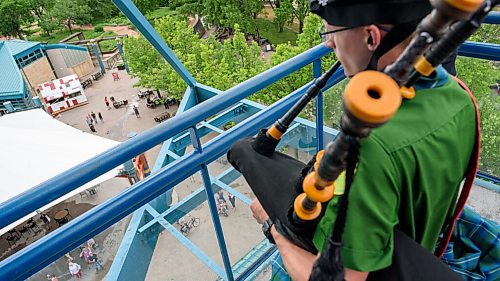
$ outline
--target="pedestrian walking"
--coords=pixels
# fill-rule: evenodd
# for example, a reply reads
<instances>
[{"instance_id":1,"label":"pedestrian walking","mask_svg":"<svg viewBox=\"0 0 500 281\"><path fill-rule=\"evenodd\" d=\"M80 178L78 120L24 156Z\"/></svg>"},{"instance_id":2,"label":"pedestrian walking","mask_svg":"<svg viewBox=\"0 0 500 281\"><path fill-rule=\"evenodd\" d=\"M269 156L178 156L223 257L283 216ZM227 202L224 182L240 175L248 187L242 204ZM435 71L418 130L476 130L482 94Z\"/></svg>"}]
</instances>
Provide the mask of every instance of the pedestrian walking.
<instances>
[{"instance_id":1,"label":"pedestrian walking","mask_svg":"<svg viewBox=\"0 0 500 281\"><path fill-rule=\"evenodd\" d=\"M93 124L92 117L91 119L88 115L86 118L86 121L88 125L89 126Z\"/></svg>"},{"instance_id":2,"label":"pedestrian walking","mask_svg":"<svg viewBox=\"0 0 500 281\"><path fill-rule=\"evenodd\" d=\"M96 273L100 270L104 269L103 268L102 264L100 263L96 254L96 253L91 252L90 254L89 261L93 264L95 269L96 269Z\"/></svg>"},{"instance_id":3,"label":"pedestrian walking","mask_svg":"<svg viewBox=\"0 0 500 281\"><path fill-rule=\"evenodd\" d=\"M68 266L69 268L69 270L72 276L76 276L78 278L76 279L81 279L82 275L81 270L81 266L78 264L73 262L69 262Z\"/></svg>"},{"instance_id":4,"label":"pedestrian walking","mask_svg":"<svg viewBox=\"0 0 500 281\"><path fill-rule=\"evenodd\" d=\"M94 120L96 124L98 123L97 120L96 114L92 111L91 114L92 119Z\"/></svg>"},{"instance_id":5,"label":"pedestrian walking","mask_svg":"<svg viewBox=\"0 0 500 281\"><path fill-rule=\"evenodd\" d=\"M100 121L104 123L104 122L101 112L98 112L98 116L100 120Z\"/></svg>"},{"instance_id":6,"label":"pedestrian walking","mask_svg":"<svg viewBox=\"0 0 500 281\"><path fill-rule=\"evenodd\" d=\"M218 196L218 200L223 202L226 203L226 201L224 197L223 191L221 190L217 193Z\"/></svg>"},{"instance_id":7,"label":"pedestrian walking","mask_svg":"<svg viewBox=\"0 0 500 281\"><path fill-rule=\"evenodd\" d=\"M50 224L51 220L49 216L45 214L41 214L41 217L40 217L42 221L47 228L47 230L50 230L52 226Z\"/></svg>"},{"instance_id":8,"label":"pedestrian walking","mask_svg":"<svg viewBox=\"0 0 500 281\"><path fill-rule=\"evenodd\" d=\"M105 96L104 101L108 110L112 108L110 106L109 104L109 100L108 102L107 96Z\"/></svg>"},{"instance_id":9,"label":"pedestrian walking","mask_svg":"<svg viewBox=\"0 0 500 281\"><path fill-rule=\"evenodd\" d=\"M65 256L67 259L67 261L68 263L73 261L73 257L71 257L70 253L66 253Z\"/></svg>"},{"instance_id":10,"label":"pedestrian walking","mask_svg":"<svg viewBox=\"0 0 500 281\"><path fill-rule=\"evenodd\" d=\"M140 118L139 109L138 111L137 105L136 107L134 104L133 109L137 118Z\"/></svg>"},{"instance_id":11,"label":"pedestrian walking","mask_svg":"<svg viewBox=\"0 0 500 281\"><path fill-rule=\"evenodd\" d=\"M91 238L87 241L87 245L89 249L94 250L97 248L97 244L93 238Z\"/></svg>"},{"instance_id":12,"label":"pedestrian walking","mask_svg":"<svg viewBox=\"0 0 500 281\"><path fill-rule=\"evenodd\" d=\"M90 124L89 126L91 131L95 133L96 133L96 130L93 124Z\"/></svg>"},{"instance_id":13,"label":"pedestrian walking","mask_svg":"<svg viewBox=\"0 0 500 281\"><path fill-rule=\"evenodd\" d=\"M229 193L228 198L229 196L229 200L234 210L235 206L235 195L234 195L231 193Z\"/></svg>"}]
</instances>

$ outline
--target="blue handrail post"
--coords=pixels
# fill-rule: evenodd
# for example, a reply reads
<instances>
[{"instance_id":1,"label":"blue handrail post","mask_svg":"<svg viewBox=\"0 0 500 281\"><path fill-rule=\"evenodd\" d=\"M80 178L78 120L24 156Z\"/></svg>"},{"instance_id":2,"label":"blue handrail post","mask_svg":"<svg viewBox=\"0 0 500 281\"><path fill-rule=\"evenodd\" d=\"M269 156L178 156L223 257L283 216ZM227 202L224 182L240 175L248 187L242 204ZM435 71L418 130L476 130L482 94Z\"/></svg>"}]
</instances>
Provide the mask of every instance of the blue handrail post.
<instances>
[{"instance_id":1,"label":"blue handrail post","mask_svg":"<svg viewBox=\"0 0 500 281\"><path fill-rule=\"evenodd\" d=\"M121 57L125 67L127 73L130 73L127 61L126 60L126 56L125 58L123 47L123 43L122 43L120 38L116 38L117 46Z\"/></svg>"},{"instance_id":2,"label":"blue handrail post","mask_svg":"<svg viewBox=\"0 0 500 281\"><path fill-rule=\"evenodd\" d=\"M317 96L316 99L316 126L317 148L317 152L318 152L323 149L324 145L323 134L323 93L324 92L320 91ZM320 77L322 72L322 67L321 59L318 59L313 62L313 74L316 79Z\"/></svg>"},{"instance_id":3,"label":"blue handrail post","mask_svg":"<svg viewBox=\"0 0 500 281\"><path fill-rule=\"evenodd\" d=\"M142 13L138 9L131 0L111 0L133 24L161 55L172 67L190 87L194 87L196 83L195 79L167 45L153 27L146 19Z\"/></svg>"},{"instance_id":4,"label":"blue handrail post","mask_svg":"<svg viewBox=\"0 0 500 281\"><path fill-rule=\"evenodd\" d=\"M225 241L224 236L219 217L212 187L212 183L210 177L207 165L205 163L201 165L201 172L204 184L210 211L215 230L226 274L224 279L230 281L234 281L231 264L229 258ZM202 153L202 148L199 136L198 131L195 126L191 128L190 127L189 131L193 147L200 153Z\"/></svg>"},{"instance_id":5,"label":"blue handrail post","mask_svg":"<svg viewBox=\"0 0 500 281\"><path fill-rule=\"evenodd\" d=\"M102 73L104 74L106 72L105 69L104 65L102 61L101 55L98 50L97 44L99 44L93 39L91 40L90 41L91 46L92 44L93 51L95 55L99 65Z\"/></svg>"}]
</instances>

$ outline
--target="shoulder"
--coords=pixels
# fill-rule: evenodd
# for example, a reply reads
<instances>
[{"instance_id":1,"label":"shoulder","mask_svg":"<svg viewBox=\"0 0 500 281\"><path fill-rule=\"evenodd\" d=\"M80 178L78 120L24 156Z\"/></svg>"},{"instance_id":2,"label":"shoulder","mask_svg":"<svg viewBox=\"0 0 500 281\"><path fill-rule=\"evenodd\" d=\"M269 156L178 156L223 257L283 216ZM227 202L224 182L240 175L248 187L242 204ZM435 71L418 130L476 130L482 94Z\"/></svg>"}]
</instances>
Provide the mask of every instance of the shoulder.
<instances>
[{"instance_id":1,"label":"shoulder","mask_svg":"<svg viewBox=\"0 0 500 281\"><path fill-rule=\"evenodd\" d=\"M474 114L474 105L471 98L463 88L453 79L449 78L446 83L439 87L427 89L422 89L418 90L414 99L410 100L404 100L400 108L394 117L386 124L374 130L369 138L373 138L389 153L397 151L406 147L409 147L432 134L442 129L445 125L462 121L471 121L475 119Z\"/></svg>"}]
</instances>

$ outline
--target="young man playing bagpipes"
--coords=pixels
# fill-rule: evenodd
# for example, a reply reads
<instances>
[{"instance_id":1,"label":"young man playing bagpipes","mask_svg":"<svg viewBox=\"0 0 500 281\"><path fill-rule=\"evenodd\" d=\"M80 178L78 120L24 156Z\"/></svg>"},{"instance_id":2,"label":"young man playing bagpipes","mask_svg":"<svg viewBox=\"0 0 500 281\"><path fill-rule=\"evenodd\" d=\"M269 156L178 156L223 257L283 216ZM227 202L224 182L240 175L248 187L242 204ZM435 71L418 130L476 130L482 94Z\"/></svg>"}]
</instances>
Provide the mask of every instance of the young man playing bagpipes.
<instances>
[{"instance_id":1,"label":"young man playing bagpipes","mask_svg":"<svg viewBox=\"0 0 500 281\"><path fill-rule=\"evenodd\" d=\"M405 268L405 262L398 259L401 250L395 251L395 245L408 238L426 253L433 253L440 236L454 213L462 182L468 170L473 170L478 146L478 126L475 106L472 97L440 66L436 66L430 74L421 77L413 84L416 95L403 100L396 114L384 125L373 129L369 135L361 140L355 175L349 185L349 207L346 212L345 226L339 258L345 280L361 280L372 279L385 269L397 266L402 267L392 271L400 275L410 274L409 279L422 280L428 277L419 277ZM293 280L309 280L315 264L325 252L337 218L339 201L344 195L344 173L336 180L334 198L324 203L321 215L308 231L289 233L281 213L287 218L292 218L293 199L302 192L301 187L305 176L313 170L314 157L308 165L277 152L270 156L261 155L255 151L254 139L247 138L237 142L228 153L229 162L242 173L257 197L250 206L256 220L264 225L263 232L277 246L286 269ZM334 50L344 69L345 75L350 78L365 70L382 71L395 62L410 42L419 23L433 8L427 0L311 0L310 4L311 12L323 18L325 45ZM404 256L414 255L418 264L421 251L412 246L407 248ZM422 262L421 271L440 271ZM407 280L400 276L395 280ZM323 280L335 280L327 277Z\"/></svg>"}]
</instances>

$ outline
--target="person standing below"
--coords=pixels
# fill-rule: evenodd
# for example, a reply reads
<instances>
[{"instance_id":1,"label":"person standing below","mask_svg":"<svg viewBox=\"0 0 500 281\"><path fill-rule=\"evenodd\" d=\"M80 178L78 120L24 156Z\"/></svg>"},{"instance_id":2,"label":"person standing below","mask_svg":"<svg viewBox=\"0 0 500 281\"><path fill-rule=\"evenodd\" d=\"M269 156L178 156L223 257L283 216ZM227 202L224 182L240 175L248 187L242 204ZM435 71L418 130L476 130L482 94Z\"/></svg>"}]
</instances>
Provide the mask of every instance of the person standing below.
<instances>
[{"instance_id":1,"label":"person standing below","mask_svg":"<svg viewBox=\"0 0 500 281\"><path fill-rule=\"evenodd\" d=\"M89 126L93 124L93 122L90 116L87 116L86 118L86 122L88 125Z\"/></svg>"},{"instance_id":2,"label":"person standing below","mask_svg":"<svg viewBox=\"0 0 500 281\"><path fill-rule=\"evenodd\" d=\"M137 106L134 105L133 108L135 114L137 118L140 118L139 110L138 110Z\"/></svg>"},{"instance_id":3,"label":"person standing below","mask_svg":"<svg viewBox=\"0 0 500 281\"><path fill-rule=\"evenodd\" d=\"M82 275L81 270L81 266L78 264L73 262L69 262L68 267L69 265L69 270L72 276L76 276L78 278L76 279L81 279Z\"/></svg>"},{"instance_id":4,"label":"person standing below","mask_svg":"<svg viewBox=\"0 0 500 281\"><path fill-rule=\"evenodd\" d=\"M54 275L56 274L52 274L50 280L53 281L58 281L58 278Z\"/></svg>"},{"instance_id":5,"label":"person standing below","mask_svg":"<svg viewBox=\"0 0 500 281\"><path fill-rule=\"evenodd\" d=\"M98 112L98 116L101 122L104 123L103 117L101 113L102 112Z\"/></svg>"},{"instance_id":6,"label":"person standing below","mask_svg":"<svg viewBox=\"0 0 500 281\"><path fill-rule=\"evenodd\" d=\"M107 109L109 109L107 110L111 109L110 104L109 106L109 102L106 95L104 99Z\"/></svg>"},{"instance_id":7,"label":"person standing below","mask_svg":"<svg viewBox=\"0 0 500 281\"><path fill-rule=\"evenodd\" d=\"M103 268L102 264L100 263L96 254L97 253L90 252L89 261L93 264L95 269L96 269L96 273L100 270L104 269Z\"/></svg>"},{"instance_id":8,"label":"person standing below","mask_svg":"<svg viewBox=\"0 0 500 281\"><path fill-rule=\"evenodd\" d=\"M49 216L45 214L42 214L41 217L40 217L44 224L45 225L47 226L47 230L50 230L51 229L51 225L50 224L51 220Z\"/></svg>"},{"instance_id":9,"label":"person standing below","mask_svg":"<svg viewBox=\"0 0 500 281\"><path fill-rule=\"evenodd\" d=\"M96 114L92 111L91 114L92 119L93 119L96 124L98 123L97 120Z\"/></svg>"},{"instance_id":10,"label":"person standing below","mask_svg":"<svg viewBox=\"0 0 500 281\"><path fill-rule=\"evenodd\" d=\"M94 250L97 248L97 244L93 238L91 238L87 241L87 245L89 249Z\"/></svg>"},{"instance_id":11,"label":"person standing below","mask_svg":"<svg viewBox=\"0 0 500 281\"><path fill-rule=\"evenodd\" d=\"M226 201L224 197L224 195L221 189L217 194L218 196L218 200L221 202L226 203Z\"/></svg>"},{"instance_id":12,"label":"person standing below","mask_svg":"<svg viewBox=\"0 0 500 281\"><path fill-rule=\"evenodd\" d=\"M231 193L229 193L228 197L231 204L234 210L235 206L235 195L234 195Z\"/></svg>"}]
</instances>

